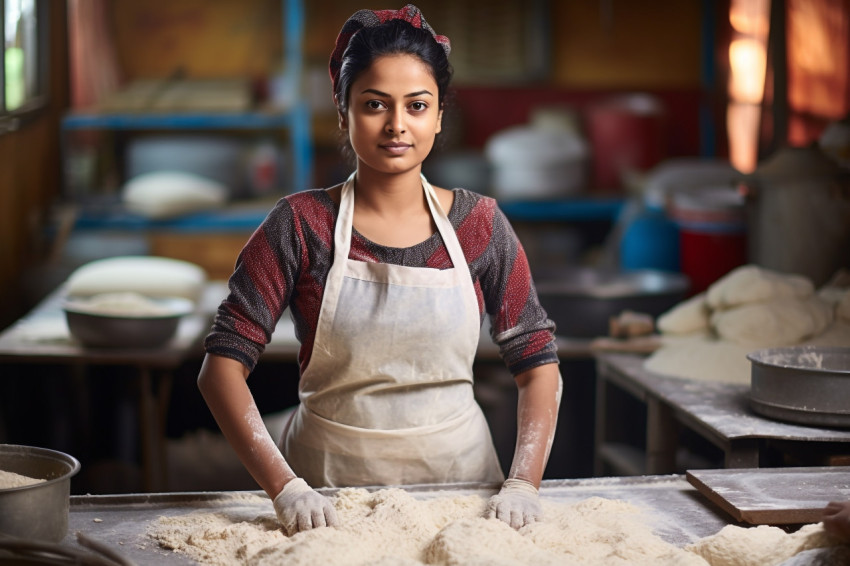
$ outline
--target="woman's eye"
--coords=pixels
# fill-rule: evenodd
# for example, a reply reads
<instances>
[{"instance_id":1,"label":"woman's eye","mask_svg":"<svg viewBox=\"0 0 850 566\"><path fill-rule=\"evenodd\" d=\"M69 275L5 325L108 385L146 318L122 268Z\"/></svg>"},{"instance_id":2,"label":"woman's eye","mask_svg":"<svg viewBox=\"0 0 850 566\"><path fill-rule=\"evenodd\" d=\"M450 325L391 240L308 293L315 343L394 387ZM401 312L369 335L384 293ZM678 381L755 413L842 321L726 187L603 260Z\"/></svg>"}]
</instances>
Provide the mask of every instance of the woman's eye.
<instances>
[{"instance_id":1,"label":"woman's eye","mask_svg":"<svg viewBox=\"0 0 850 566\"><path fill-rule=\"evenodd\" d=\"M415 111L423 111L427 109L427 105L423 102L413 102L411 105L411 109Z\"/></svg>"},{"instance_id":2,"label":"woman's eye","mask_svg":"<svg viewBox=\"0 0 850 566\"><path fill-rule=\"evenodd\" d=\"M369 100L366 105L369 109L374 110L378 110L384 107L383 103L377 100Z\"/></svg>"}]
</instances>

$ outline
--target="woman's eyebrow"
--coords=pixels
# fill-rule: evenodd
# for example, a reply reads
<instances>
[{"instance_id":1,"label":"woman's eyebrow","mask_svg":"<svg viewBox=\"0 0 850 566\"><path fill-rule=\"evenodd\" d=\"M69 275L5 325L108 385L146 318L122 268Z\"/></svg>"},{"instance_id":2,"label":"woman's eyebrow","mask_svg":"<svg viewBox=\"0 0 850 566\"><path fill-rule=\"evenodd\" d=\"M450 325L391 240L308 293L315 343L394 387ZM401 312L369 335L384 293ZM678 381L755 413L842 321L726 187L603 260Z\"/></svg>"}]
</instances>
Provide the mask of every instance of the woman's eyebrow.
<instances>
[{"instance_id":1,"label":"woman's eyebrow","mask_svg":"<svg viewBox=\"0 0 850 566\"><path fill-rule=\"evenodd\" d=\"M369 93L374 94L378 96L385 97L389 98L391 95L375 89L369 88L361 92L361 94ZM406 98L427 95L434 96L431 92L427 90L423 90L414 92L405 95Z\"/></svg>"}]
</instances>

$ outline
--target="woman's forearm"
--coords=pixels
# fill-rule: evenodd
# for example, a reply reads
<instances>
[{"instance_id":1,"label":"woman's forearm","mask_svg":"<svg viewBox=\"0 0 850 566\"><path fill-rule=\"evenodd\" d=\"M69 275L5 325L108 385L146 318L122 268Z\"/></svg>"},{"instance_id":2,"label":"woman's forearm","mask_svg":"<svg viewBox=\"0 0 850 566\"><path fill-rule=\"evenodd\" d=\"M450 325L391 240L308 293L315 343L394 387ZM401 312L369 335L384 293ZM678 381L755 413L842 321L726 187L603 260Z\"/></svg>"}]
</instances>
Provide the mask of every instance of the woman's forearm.
<instances>
[{"instance_id":1,"label":"woman's forearm","mask_svg":"<svg viewBox=\"0 0 850 566\"><path fill-rule=\"evenodd\" d=\"M562 390L562 382L557 364L546 364L532 369L516 376L516 381L519 389L517 419L517 441L509 478L521 479L539 487L549 456L555 432Z\"/></svg>"},{"instance_id":2,"label":"woman's forearm","mask_svg":"<svg viewBox=\"0 0 850 566\"><path fill-rule=\"evenodd\" d=\"M243 464L264 491L273 499L287 482L295 476L265 426L246 381L249 372L242 364L234 360L209 353L205 358L198 379L199 389L222 432Z\"/></svg>"}]
</instances>

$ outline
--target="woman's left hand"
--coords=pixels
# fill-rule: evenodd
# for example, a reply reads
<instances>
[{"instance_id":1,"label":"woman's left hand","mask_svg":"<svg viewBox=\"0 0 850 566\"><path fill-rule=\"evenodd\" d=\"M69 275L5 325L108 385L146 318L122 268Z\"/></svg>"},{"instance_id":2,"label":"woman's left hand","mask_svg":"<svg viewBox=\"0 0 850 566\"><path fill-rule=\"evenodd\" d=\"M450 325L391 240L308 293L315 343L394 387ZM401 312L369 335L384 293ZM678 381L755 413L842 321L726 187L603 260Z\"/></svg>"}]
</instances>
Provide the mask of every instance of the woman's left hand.
<instances>
[{"instance_id":1,"label":"woman's left hand","mask_svg":"<svg viewBox=\"0 0 850 566\"><path fill-rule=\"evenodd\" d=\"M505 481L499 493L490 498L485 518L496 518L505 522L515 529L519 528L542 519L543 513L537 489L529 482L512 478Z\"/></svg>"}]
</instances>

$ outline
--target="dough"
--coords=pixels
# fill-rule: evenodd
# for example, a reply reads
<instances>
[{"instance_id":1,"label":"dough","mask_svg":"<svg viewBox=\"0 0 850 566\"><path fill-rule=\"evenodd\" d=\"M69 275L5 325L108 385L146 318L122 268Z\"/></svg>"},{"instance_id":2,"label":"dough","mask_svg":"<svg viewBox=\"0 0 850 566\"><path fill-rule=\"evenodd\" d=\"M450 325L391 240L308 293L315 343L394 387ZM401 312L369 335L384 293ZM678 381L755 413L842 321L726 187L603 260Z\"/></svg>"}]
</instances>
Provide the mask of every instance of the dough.
<instances>
[{"instance_id":1,"label":"dough","mask_svg":"<svg viewBox=\"0 0 850 566\"><path fill-rule=\"evenodd\" d=\"M803 276L794 274L786 274L770 270L754 265L746 265L735 269L711 285L707 291L707 303L713 309L723 309L749 303L760 302L778 298L808 297L814 293L814 286L811 280Z\"/></svg>"},{"instance_id":2,"label":"dough","mask_svg":"<svg viewBox=\"0 0 850 566\"><path fill-rule=\"evenodd\" d=\"M835 545L839 542L825 532L821 524L809 524L790 534L777 527L763 525L747 528L728 525L716 534L702 539L686 548L702 557L713 566L764 566L777 565L802 551Z\"/></svg>"},{"instance_id":3,"label":"dough","mask_svg":"<svg viewBox=\"0 0 850 566\"><path fill-rule=\"evenodd\" d=\"M727 383L750 383L751 365L746 356L753 348L703 335L677 338L678 339L665 338L663 347L657 350L644 361L644 368L655 373L679 378Z\"/></svg>"},{"instance_id":4,"label":"dough","mask_svg":"<svg viewBox=\"0 0 850 566\"><path fill-rule=\"evenodd\" d=\"M135 316L139 317L152 316L164 316L173 313L170 309L141 294L133 292L114 292L112 293L103 293L80 299L69 300L68 305L76 309L95 314L108 314L118 316Z\"/></svg>"},{"instance_id":5,"label":"dough","mask_svg":"<svg viewBox=\"0 0 850 566\"><path fill-rule=\"evenodd\" d=\"M361 489L342 489L333 500L340 518L340 526L303 532L288 538L281 533L268 500L236 513L195 513L161 518L152 526L149 534L163 547L176 550L203 564L269 564L342 566L375 564L413 566L425 564L447 565L451 564L511 566L524 565L646 565L707 566L703 558L668 543L653 533L649 519L635 506L625 502L594 497L572 504L543 501L546 520L515 531L499 520L482 518L487 499L477 495L440 496L427 499L417 499L401 489L384 489L371 493Z\"/></svg>"},{"instance_id":6,"label":"dough","mask_svg":"<svg viewBox=\"0 0 850 566\"><path fill-rule=\"evenodd\" d=\"M706 331L709 327L709 310L705 293L700 293L678 304L671 309L660 315L657 321L657 327L663 334L686 334Z\"/></svg>"},{"instance_id":7,"label":"dough","mask_svg":"<svg viewBox=\"0 0 850 566\"><path fill-rule=\"evenodd\" d=\"M158 219L172 218L189 213L219 208L228 200L229 188L215 180L200 175L179 171L156 171L139 175L129 180L123 187L123 200L128 210L149 218Z\"/></svg>"},{"instance_id":8,"label":"dough","mask_svg":"<svg viewBox=\"0 0 850 566\"><path fill-rule=\"evenodd\" d=\"M92 261L78 268L69 277L66 284L67 296L84 297L103 293L122 292L134 292L151 297L182 297L195 301L199 299L207 279L205 271L200 266L182 260L153 256L119 256Z\"/></svg>"},{"instance_id":9,"label":"dough","mask_svg":"<svg viewBox=\"0 0 850 566\"><path fill-rule=\"evenodd\" d=\"M711 316L711 324L721 338L740 344L758 347L772 347L796 344L821 333L833 322L834 315L832 306L815 294L806 298L781 298L759 303L746 304L729 309L714 312Z\"/></svg>"},{"instance_id":10,"label":"dough","mask_svg":"<svg viewBox=\"0 0 850 566\"><path fill-rule=\"evenodd\" d=\"M644 361L644 368L655 373L678 378L729 383L750 384L751 376L751 365L746 355L757 348L738 344L706 334L691 336L663 336L663 347L658 349ZM798 345L808 345L846 347L850 342L850 323L835 321L825 332Z\"/></svg>"},{"instance_id":11,"label":"dough","mask_svg":"<svg viewBox=\"0 0 850 566\"><path fill-rule=\"evenodd\" d=\"M0 490L21 487L38 484L47 481L44 479L38 479L11 472L0 470Z\"/></svg>"}]
</instances>

